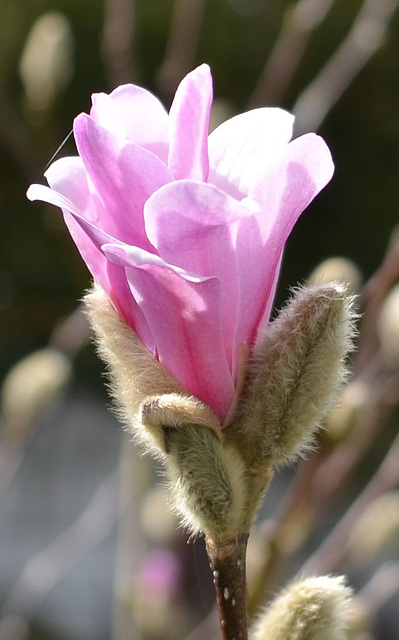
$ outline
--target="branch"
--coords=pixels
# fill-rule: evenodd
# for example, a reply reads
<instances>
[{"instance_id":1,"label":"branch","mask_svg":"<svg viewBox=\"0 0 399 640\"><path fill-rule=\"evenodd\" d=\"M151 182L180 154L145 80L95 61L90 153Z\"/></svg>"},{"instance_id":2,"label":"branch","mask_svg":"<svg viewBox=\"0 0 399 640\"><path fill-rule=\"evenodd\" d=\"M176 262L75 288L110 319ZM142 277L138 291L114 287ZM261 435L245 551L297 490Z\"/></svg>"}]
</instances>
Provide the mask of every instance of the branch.
<instances>
[{"instance_id":1,"label":"branch","mask_svg":"<svg viewBox=\"0 0 399 640\"><path fill-rule=\"evenodd\" d=\"M293 109L296 119L296 135L318 129L330 111L353 80L384 42L389 23L399 3L399 0L365 0L348 35L324 67L299 97Z\"/></svg>"},{"instance_id":2,"label":"branch","mask_svg":"<svg viewBox=\"0 0 399 640\"><path fill-rule=\"evenodd\" d=\"M160 88L160 92L166 104L170 104L177 86L182 78L189 72L194 65L194 60L199 38L201 28L204 9L205 0L176 0L172 20L168 42L164 58L159 73L159 78L158 83Z\"/></svg>"},{"instance_id":3,"label":"branch","mask_svg":"<svg viewBox=\"0 0 399 640\"><path fill-rule=\"evenodd\" d=\"M112 88L125 83L137 81L137 69L133 50L135 18L135 4L134 0L106 0L104 10L104 23L102 39L102 50L105 66L108 73L109 83Z\"/></svg>"},{"instance_id":4,"label":"branch","mask_svg":"<svg viewBox=\"0 0 399 640\"><path fill-rule=\"evenodd\" d=\"M248 103L248 110L266 105L279 104L284 96L297 69L302 59L311 36L324 19L336 0L300 0L293 8L289 7L284 16L281 30L273 49L266 62L258 82Z\"/></svg>"}]
</instances>

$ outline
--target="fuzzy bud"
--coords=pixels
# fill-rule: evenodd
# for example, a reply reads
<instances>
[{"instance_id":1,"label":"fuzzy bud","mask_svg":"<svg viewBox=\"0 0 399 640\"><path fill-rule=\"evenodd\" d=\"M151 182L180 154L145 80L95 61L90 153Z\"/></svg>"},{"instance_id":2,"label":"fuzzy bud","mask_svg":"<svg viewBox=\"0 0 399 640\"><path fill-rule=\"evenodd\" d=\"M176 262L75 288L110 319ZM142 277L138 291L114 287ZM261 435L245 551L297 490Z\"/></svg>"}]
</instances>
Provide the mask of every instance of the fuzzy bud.
<instances>
[{"instance_id":1,"label":"fuzzy bud","mask_svg":"<svg viewBox=\"0 0 399 640\"><path fill-rule=\"evenodd\" d=\"M307 578L294 583L282 592L259 619L250 636L251 640L345 640L349 614L348 606L352 591L345 585L342 577L321 576Z\"/></svg>"},{"instance_id":2,"label":"fuzzy bud","mask_svg":"<svg viewBox=\"0 0 399 640\"><path fill-rule=\"evenodd\" d=\"M359 565L366 563L372 562L375 557L397 544L399 537L399 491L394 491L381 496L370 503L370 504L357 521L351 532L348 544L352 559Z\"/></svg>"},{"instance_id":3,"label":"fuzzy bud","mask_svg":"<svg viewBox=\"0 0 399 640\"><path fill-rule=\"evenodd\" d=\"M208 407L192 396L177 381L147 349L132 330L115 311L106 294L100 287L95 286L84 298L89 319L95 334L99 354L107 365L110 379L110 391L116 403L119 417L134 438L155 454L166 454L162 425L175 426L192 422L193 417L197 424L202 424L216 430L219 423L218 419Z\"/></svg>"},{"instance_id":4,"label":"fuzzy bud","mask_svg":"<svg viewBox=\"0 0 399 640\"><path fill-rule=\"evenodd\" d=\"M95 287L85 298L88 314L96 336L99 353L108 365L111 383L111 391L118 404L120 416L132 434L154 454L163 459L167 466L174 504L184 523L193 532L205 532L215 544L229 542L239 534L245 500L246 485L243 461L234 448L223 442L223 434L219 420L209 407L188 393L143 345L133 331L114 310L106 295L99 287Z\"/></svg>"},{"instance_id":5,"label":"fuzzy bud","mask_svg":"<svg viewBox=\"0 0 399 640\"><path fill-rule=\"evenodd\" d=\"M67 86L72 76L73 70L72 54L73 50L73 34L71 25L66 16L61 13L53 11L44 14L35 22L28 36L21 58L19 67L21 79L30 105L35 110L41 110L50 107L58 93Z\"/></svg>"},{"instance_id":6,"label":"fuzzy bud","mask_svg":"<svg viewBox=\"0 0 399 640\"><path fill-rule=\"evenodd\" d=\"M359 294L361 290L363 280L362 275L358 267L353 261L343 257L335 256L322 261L312 272L309 276L308 281L309 284L316 284L332 282L341 282L345 284L349 293L354 294Z\"/></svg>"},{"instance_id":7,"label":"fuzzy bud","mask_svg":"<svg viewBox=\"0 0 399 640\"><path fill-rule=\"evenodd\" d=\"M29 355L16 364L9 372L4 381L1 391L3 430L3 435L9 444L16 446L24 445L30 437L32 429L40 418L54 405L64 392L71 378L72 370L70 360L60 352L55 349L48 347Z\"/></svg>"},{"instance_id":8,"label":"fuzzy bud","mask_svg":"<svg viewBox=\"0 0 399 640\"><path fill-rule=\"evenodd\" d=\"M292 461L311 445L315 431L335 404L346 374L345 357L352 347L353 323L352 297L348 296L344 286L337 283L315 285L297 290L294 296L257 342L248 370L246 385L230 435L251 468L255 470Z\"/></svg>"},{"instance_id":9,"label":"fuzzy bud","mask_svg":"<svg viewBox=\"0 0 399 640\"><path fill-rule=\"evenodd\" d=\"M367 406L368 401L370 397L370 390L367 384L358 380L354 380L344 388L338 403L329 414L325 423L326 431L322 433L326 441L333 444L345 441L352 433L360 416Z\"/></svg>"},{"instance_id":10,"label":"fuzzy bud","mask_svg":"<svg viewBox=\"0 0 399 640\"><path fill-rule=\"evenodd\" d=\"M239 535L246 495L245 494L244 465L239 455L230 447L223 447L211 430L188 423L185 428L171 429L168 436L170 451L168 459L169 474L174 503L186 526L195 533L204 532L217 545L222 545L233 540Z\"/></svg>"}]
</instances>

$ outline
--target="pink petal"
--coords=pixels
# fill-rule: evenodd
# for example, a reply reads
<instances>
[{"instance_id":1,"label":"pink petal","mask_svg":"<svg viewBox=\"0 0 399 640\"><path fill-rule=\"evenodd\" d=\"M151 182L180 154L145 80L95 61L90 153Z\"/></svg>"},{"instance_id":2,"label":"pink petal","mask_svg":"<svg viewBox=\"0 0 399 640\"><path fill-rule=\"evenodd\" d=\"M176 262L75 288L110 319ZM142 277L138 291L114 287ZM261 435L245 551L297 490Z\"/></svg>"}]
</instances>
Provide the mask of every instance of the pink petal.
<instances>
[{"instance_id":1,"label":"pink petal","mask_svg":"<svg viewBox=\"0 0 399 640\"><path fill-rule=\"evenodd\" d=\"M131 142L141 146L155 153L163 162L167 163L169 134L168 114L161 102L150 92L138 86L127 84L118 87L111 94L99 93L92 95L92 106L90 114L97 123L116 136L127 138Z\"/></svg>"},{"instance_id":2,"label":"pink petal","mask_svg":"<svg viewBox=\"0 0 399 640\"><path fill-rule=\"evenodd\" d=\"M169 168L175 179L189 178L203 181L207 181L209 169L207 141L209 129L209 120L213 94L212 85L212 79L209 67L203 64L185 77L180 84L176 92L169 114L170 126Z\"/></svg>"},{"instance_id":3,"label":"pink petal","mask_svg":"<svg viewBox=\"0 0 399 640\"><path fill-rule=\"evenodd\" d=\"M31 185L27 192L27 197L31 200L40 200L54 205L62 209L69 230L81 254L95 281L99 283L108 294L116 309L125 320L136 332L149 349L154 350L154 341L150 330L140 309L131 295L127 282L124 268L107 260L102 249L102 244L119 242L114 238L97 227L80 213L77 207L68 198L52 189L41 185Z\"/></svg>"},{"instance_id":4,"label":"pink petal","mask_svg":"<svg viewBox=\"0 0 399 640\"><path fill-rule=\"evenodd\" d=\"M287 144L291 138L294 118L288 113L278 108L264 108L253 110L236 116L223 123L209 135L209 148L210 180L233 195L238 196L248 195L251 187L257 180L260 172L264 172L268 165L272 162L276 152Z\"/></svg>"},{"instance_id":5,"label":"pink petal","mask_svg":"<svg viewBox=\"0 0 399 640\"><path fill-rule=\"evenodd\" d=\"M241 263L240 275L243 283L251 281L251 294L244 298L240 316L239 326L243 326L246 317L258 314L257 322L261 327L268 321L282 253L286 241L297 219L317 194L331 179L334 168L329 150L323 140L314 134L308 134L293 141L281 152L256 185L251 190L250 194L260 205L261 211L257 216L259 226L261 242L264 248L260 256L246 250L248 239L243 235L242 242L237 245L237 258ZM265 274L261 281L253 274L257 273ZM240 250L244 260L240 259Z\"/></svg>"},{"instance_id":6,"label":"pink petal","mask_svg":"<svg viewBox=\"0 0 399 640\"><path fill-rule=\"evenodd\" d=\"M210 406L223 419L228 412L234 393L234 387L223 346L222 298L220 282L215 278L202 279L196 282L177 273L170 268L153 264L145 265L141 260L137 261L137 253L131 248L107 245L103 248L108 257L125 266L127 278L134 298L138 301L154 337L156 346L156 354L160 361L190 392Z\"/></svg>"},{"instance_id":7,"label":"pink petal","mask_svg":"<svg viewBox=\"0 0 399 640\"><path fill-rule=\"evenodd\" d=\"M239 202L212 185L189 181L178 181L164 186L150 198L145 207L145 226L150 241L157 249L160 256L167 262L204 276L215 277L220 281L223 294L222 309L224 332L225 353L234 377L236 365L234 344L237 328L237 311L239 291L239 265L236 254L236 240L240 225L244 219L249 218L257 225L254 215L254 204L247 201ZM251 247L251 251L256 251L256 246L246 245Z\"/></svg>"},{"instance_id":8,"label":"pink petal","mask_svg":"<svg viewBox=\"0 0 399 640\"><path fill-rule=\"evenodd\" d=\"M96 123L93 119L85 114L82 114L75 119L74 128L76 143L87 173L96 191L104 206L104 217L101 221L102 228L127 243L151 249L144 230L143 207L149 196L161 186L170 181L171 177L165 165L155 155L143 148L115 137Z\"/></svg>"},{"instance_id":9,"label":"pink petal","mask_svg":"<svg viewBox=\"0 0 399 640\"><path fill-rule=\"evenodd\" d=\"M59 188L51 189L43 185L31 185L27 192L27 197L31 200L40 200L61 208L63 212L65 221L78 249L94 278L104 289L109 290L106 259L102 253L93 243L75 219L74 215L93 218L95 214L86 215L91 202L85 175L79 166L79 158L65 158L58 161L51 166L50 177L51 182ZM67 178L67 166L71 167L71 182ZM58 174L60 178L58 182L54 177Z\"/></svg>"}]
</instances>

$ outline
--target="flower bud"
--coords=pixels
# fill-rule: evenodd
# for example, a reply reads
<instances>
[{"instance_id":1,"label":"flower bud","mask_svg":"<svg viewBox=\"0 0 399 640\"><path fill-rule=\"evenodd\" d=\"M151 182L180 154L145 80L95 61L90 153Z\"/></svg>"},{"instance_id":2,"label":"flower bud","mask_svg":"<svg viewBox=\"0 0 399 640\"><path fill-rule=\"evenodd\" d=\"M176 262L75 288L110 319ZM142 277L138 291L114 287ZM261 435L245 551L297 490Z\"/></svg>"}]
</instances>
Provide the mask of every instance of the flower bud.
<instances>
[{"instance_id":1,"label":"flower bud","mask_svg":"<svg viewBox=\"0 0 399 640\"><path fill-rule=\"evenodd\" d=\"M50 107L59 91L65 88L71 79L73 71L72 51L73 47L73 36L70 21L61 13L53 11L44 14L35 22L27 38L20 62L20 75L30 106L37 111Z\"/></svg>"},{"instance_id":2,"label":"flower bud","mask_svg":"<svg viewBox=\"0 0 399 640\"><path fill-rule=\"evenodd\" d=\"M147 349L133 331L115 311L106 294L100 287L96 286L85 296L85 302L90 322L95 333L99 354L108 366L111 385L111 393L116 402L119 416L136 439L156 454L165 452L165 446L161 420L173 427L179 422L189 422L187 417L189 410L194 411L195 421L203 425L207 418L214 429L218 421L210 409L191 396Z\"/></svg>"},{"instance_id":3,"label":"flower bud","mask_svg":"<svg viewBox=\"0 0 399 640\"><path fill-rule=\"evenodd\" d=\"M166 487L155 485L148 490L142 498L140 519L141 527L147 539L154 543L171 545L176 539L178 523L176 518L170 509L167 508L167 498Z\"/></svg>"},{"instance_id":4,"label":"flower bud","mask_svg":"<svg viewBox=\"0 0 399 640\"><path fill-rule=\"evenodd\" d=\"M170 452L168 458L169 475L174 503L186 526L193 532L204 532L217 545L222 545L236 538L239 534L246 497L243 462L238 454L230 447L223 447L211 430L200 426L189 424L183 428L170 430L168 438Z\"/></svg>"},{"instance_id":5,"label":"flower bud","mask_svg":"<svg viewBox=\"0 0 399 640\"><path fill-rule=\"evenodd\" d=\"M343 285L331 283L299 289L279 315L269 326L256 345L249 367L246 385L230 435L242 455L254 470L292 461L311 445L315 431L334 405L346 374L344 361L347 353L352 348L353 322L352 298L348 296Z\"/></svg>"},{"instance_id":6,"label":"flower bud","mask_svg":"<svg viewBox=\"0 0 399 640\"><path fill-rule=\"evenodd\" d=\"M357 423L357 421L367 405L370 395L370 390L367 384L358 380L354 380L343 390L338 403L329 414L325 423L326 431L322 434L327 443L335 443L342 442L350 436Z\"/></svg>"},{"instance_id":7,"label":"flower bud","mask_svg":"<svg viewBox=\"0 0 399 640\"><path fill-rule=\"evenodd\" d=\"M396 285L389 293L382 307L378 324L378 330L381 350L388 363L396 367L399 367L399 285Z\"/></svg>"},{"instance_id":8,"label":"flower bud","mask_svg":"<svg viewBox=\"0 0 399 640\"><path fill-rule=\"evenodd\" d=\"M251 640L321 640L344 640L348 623L348 605L352 590L345 586L343 577L320 576L307 578L293 583L279 595L259 619L250 636Z\"/></svg>"},{"instance_id":9,"label":"flower bud","mask_svg":"<svg viewBox=\"0 0 399 640\"><path fill-rule=\"evenodd\" d=\"M109 367L112 394L118 403L120 415L136 438L167 464L174 503L185 524L192 532L205 532L215 543L229 541L238 535L245 501L246 488L243 463L238 453L230 446L221 442L223 434L219 420L209 407L188 393L142 344L130 327L117 314L103 291L97 286L85 298L88 314L96 336L99 353Z\"/></svg>"},{"instance_id":10,"label":"flower bud","mask_svg":"<svg viewBox=\"0 0 399 640\"><path fill-rule=\"evenodd\" d=\"M46 411L51 408L64 391L70 379L72 370L70 361L65 355L52 348L46 348L29 355L16 364L9 372L4 381L1 392L2 408L2 416L4 427L3 434L8 443L17 446L23 445L30 436L31 430Z\"/></svg>"},{"instance_id":11,"label":"flower bud","mask_svg":"<svg viewBox=\"0 0 399 640\"><path fill-rule=\"evenodd\" d=\"M353 261L343 257L336 256L322 261L311 273L308 279L308 284L316 284L332 282L342 282L346 287L349 293L354 294L359 294L361 290L363 280L362 275L358 267Z\"/></svg>"},{"instance_id":12,"label":"flower bud","mask_svg":"<svg viewBox=\"0 0 399 640\"><path fill-rule=\"evenodd\" d=\"M357 521L353 528L348 542L348 546L353 560L359 565L372 562L375 557L382 553L388 548L396 544L399 539L399 491L393 491L373 500Z\"/></svg>"}]
</instances>

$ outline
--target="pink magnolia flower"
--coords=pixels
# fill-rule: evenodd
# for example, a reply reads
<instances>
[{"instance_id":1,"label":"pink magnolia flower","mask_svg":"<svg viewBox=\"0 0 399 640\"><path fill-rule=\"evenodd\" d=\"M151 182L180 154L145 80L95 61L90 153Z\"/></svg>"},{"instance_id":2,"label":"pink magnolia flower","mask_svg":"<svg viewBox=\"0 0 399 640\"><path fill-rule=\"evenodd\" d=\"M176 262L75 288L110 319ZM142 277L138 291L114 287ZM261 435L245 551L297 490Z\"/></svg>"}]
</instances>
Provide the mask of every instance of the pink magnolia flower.
<instances>
[{"instance_id":1,"label":"pink magnolia flower","mask_svg":"<svg viewBox=\"0 0 399 640\"><path fill-rule=\"evenodd\" d=\"M79 156L63 158L53 163L45 174L51 188L33 184L27 192L30 200L43 200L61 208L70 233L95 280L105 289L115 308L153 354L190 392L209 405L224 420L234 399L239 365L240 344L253 345L259 330L269 319L284 244L297 218L333 175L333 165L328 148L321 138L310 133L291 141L293 116L277 108L257 109L234 117L222 124L208 136L209 117L212 100L212 79L208 66L202 65L187 75L178 87L169 115L156 97L144 89L133 85L120 86L110 94L93 94L90 115L82 113L74 120L74 134Z\"/></svg>"}]
</instances>

